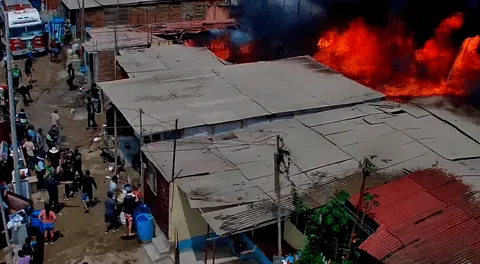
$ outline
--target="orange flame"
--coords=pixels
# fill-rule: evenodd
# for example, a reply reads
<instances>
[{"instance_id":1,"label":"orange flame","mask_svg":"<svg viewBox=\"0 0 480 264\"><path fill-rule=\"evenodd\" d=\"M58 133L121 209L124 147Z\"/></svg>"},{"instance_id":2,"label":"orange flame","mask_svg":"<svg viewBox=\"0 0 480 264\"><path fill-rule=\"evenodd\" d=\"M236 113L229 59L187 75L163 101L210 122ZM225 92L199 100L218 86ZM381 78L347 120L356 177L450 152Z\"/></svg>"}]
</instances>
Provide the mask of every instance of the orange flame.
<instances>
[{"instance_id":1,"label":"orange flame","mask_svg":"<svg viewBox=\"0 0 480 264\"><path fill-rule=\"evenodd\" d=\"M348 28L344 30L329 30L323 34L318 42L319 51L315 54L314 58L324 64L363 84L379 91L389 96L422 96L445 95L465 95L468 91L467 79L476 77L480 71L480 56L477 51L480 41L480 36L470 38L465 40L460 50L455 49L450 40L453 31L463 26L463 14L457 13L443 20L437 27L432 38L427 41L421 49L414 49L413 36L407 34L401 23L394 21L384 28L367 25L363 19L358 19L350 23Z\"/></svg>"},{"instance_id":2,"label":"orange flame","mask_svg":"<svg viewBox=\"0 0 480 264\"><path fill-rule=\"evenodd\" d=\"M222 35L222 36L216 39L214 39L206 45L207 48L219 58L223 60L228 60L231 56L231 45L229 40L228 35Z\"/></svg>"},{"instance_id":3,"label":"orange flame","mask_svg":"<svg viewBox=\"0 0 480 264\"><path fill-rule=\"evenodd\" d=\"M189 39L188 39L184 41L184 45L190 47L195 47L195 44L193 40Z\"/></svg>"},{"instance_id":4,"label":"orange flame","mask_svg":"<svg viewBox=\"0 0 480 264\"><path fill-rule=\"evenodd\" d=\"M252 42L245 44L241 45L237 47L230 42L230 36L226 33L220 37L212 40L205 46L216 56L221 59L226 61L235 60L236 63L244 63L256 61L253 57L253 53L254 43Z\"/></svg>"}]
</instances>

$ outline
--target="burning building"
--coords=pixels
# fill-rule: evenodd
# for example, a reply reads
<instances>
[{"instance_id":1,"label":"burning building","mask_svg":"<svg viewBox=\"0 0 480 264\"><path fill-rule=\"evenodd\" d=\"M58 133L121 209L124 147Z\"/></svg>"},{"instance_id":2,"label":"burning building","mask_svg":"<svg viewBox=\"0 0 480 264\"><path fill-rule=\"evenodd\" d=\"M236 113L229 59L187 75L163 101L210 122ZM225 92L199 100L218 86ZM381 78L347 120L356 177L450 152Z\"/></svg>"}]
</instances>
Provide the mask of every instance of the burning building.
<instances>
[{"instance_id":1,"label":"burning building","mask_svg":"<svg viewBox=\"0 0 480 264\"><path fill-rule=\"evenodd\" d=\"M211 50L218 58L235 63L241 63L282 58L301 55L310 55L323 64L366 86L392 97L431 96L437 95L446 96L464 96L474 94L480 77L480 56L479 51L480 35L470 30L471 16L468 12L455 12L456 10L465 11L459 7L418 19L431 27L426 29L421 25L412 25L412 21L400 12L391 12L379 11L362 15L362 7L358 13L338 15L339 3L316 5L316 1L304 1L316 7L315 11L307 14L298 6L297 12L287 12L290 1L283 8L275 4L269 4L276 12L264 10L263 6L245 0L241 2L257 6L259 14L252 14L252 7L243 7L242 11L245 16L240 20L248 30L237 30L249 36L250 40L241 42L235 40L233 31L224 31L223 34L212 35L210 40L191 41L187 44L204 46ZM413 9L410 4L403 9ZM264 20L260 21L260 13L264 16Z\"/></svg>"}]
</instances>

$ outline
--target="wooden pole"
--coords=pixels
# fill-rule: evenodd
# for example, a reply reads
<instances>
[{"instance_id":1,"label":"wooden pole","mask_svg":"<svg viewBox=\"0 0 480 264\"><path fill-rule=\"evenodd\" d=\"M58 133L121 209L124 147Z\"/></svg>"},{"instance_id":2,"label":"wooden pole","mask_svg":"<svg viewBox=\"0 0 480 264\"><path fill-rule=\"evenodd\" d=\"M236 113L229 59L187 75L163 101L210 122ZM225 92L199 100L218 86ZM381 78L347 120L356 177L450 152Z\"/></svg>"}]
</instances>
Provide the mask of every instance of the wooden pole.
<instances>
[{"instance_id":1,"label":"wooden pole","mask_svg":"<svg viewBox=\"0 0 480 264\"><path fill-rule=\"evenodd\" d=\"M360 190L360 195L356 206L355 221L358 217L358 215L361 209L362 202L364 194L365 189L366 179L368 175L369 174L367 169L363 169L362 172L362 180ZM350 254L352 247L353 240L355 236L356 224L356 222L354 221L351 234L350 237L348 247L349 251L347 252L346 259L348 260L350 256ZM367 166L369 165L365 165L363 166Z\"/></svg>"},{"instance_id":2,"label":"wooden pole","mask_svg":"<svg viewBox=\"0 0 480 264\"><path fill-rule=\"evenodd\" d=\"M81 15L81 43L84 43L85 39L85 0L82 0Z\"/></svg>"},{"instance_id":3,"label":"wooden pole","mask_svg":"<svg viewBox=\"0 0 480 264\"><path fill-rule=\"evenodd\" d=\"M119 173L117 172L118 166L118 160L117 162L118 153L117 130L117 110L115 107L114 112L114 150L115 160L114 171L116 176Z\"/></svg>"},{"instance_id":4,"label":"wooden pole","mask_svg":"<svg viewBox=\"0 0 480 264\"><path fill-rule=\"evenodd\" d=\"M114 26L114 63L113 68L114 66L114 80L118 79L117 78L117 73L116 60L118 51L118 47L117 30L118 19L119 7L119 0L117 0L116 12L116 16Z\"/></svg>"},{"instance_id":5,"label":"wooden pole","mask_svg":"<svg viewBox=\"0 0 480 264\"><path fill-rule=\"evenodd\" d=\"M139 109L139 113L140 129L140 177L141 191L143 195L144 193L144 174L143 157L142 148L144 144L143 127L143 120L142 116L143 114L143 110L141 109Z\"/></svg>"},{"instance_id":6,"label":"wooden pole","mask_svg":"<svg viewBox=\"0 0 480 264\"><path fill-rule=\"evenodd\" d=\"M205 264L207 264L208 258L208 238L210 230L210 226L207 224L206 240L205 245L205 253L204 257L205 255L204 260Z\"/></svg>"},{"instance_id":7,"label":"wooden pole","mask_svg":"<svg viewBox=\"0 0 480 264\"><path fill-rule=\"evenodd\" d=\"M212 255L213 253L212 260L212 264L215 264L216 252L216 240L217 242L216 238L213 242L213 243L212 253L213 251Z\"/></svg>"},{"instance_id":8,"label":"wooden pole","mask_svg":"<svg viewBox=\"0 0 480 264\"><path fill-rule=\"evenodd\" d=\"M279 159L282 157L280 153L280 137L281 136L277 135L277 149L275 154L274 155L274 168L275 186L275 190L277 197L277 230L278 256L280 257L282 254L282 248L281 239L282 241L281 232L281 192L280 175L279 168L280 164Z\"/></svg>"}]
</instances>

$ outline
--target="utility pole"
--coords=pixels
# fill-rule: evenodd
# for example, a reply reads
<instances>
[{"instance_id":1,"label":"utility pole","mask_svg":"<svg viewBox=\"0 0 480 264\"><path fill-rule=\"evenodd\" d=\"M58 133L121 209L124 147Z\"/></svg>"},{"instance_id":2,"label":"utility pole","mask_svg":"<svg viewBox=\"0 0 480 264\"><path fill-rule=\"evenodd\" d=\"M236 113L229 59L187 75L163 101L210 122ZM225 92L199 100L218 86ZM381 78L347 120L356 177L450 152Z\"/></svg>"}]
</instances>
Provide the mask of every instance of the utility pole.
<instances>
[{"instance_id":1,"label":"utility pole","mask_svg":"<svg viewBox=\"0 0 480 264\"><path fill-rule=\"evenodd\" d=\"M278 257L281 258L282 254L282 246L281 239L282 241L281 230L281 194L280 171L280 159L284 157L279 153L281 153L280 146L280 137L278 134L276 138L277 143L276 144L277 148L275 153L274 156L274 172L275 190L277 197L277 227Z\"/></svg>"},{"instance_id":2,"label":"utility pole","mask_svg":"<svg viewBox=\"0 0 480 264\"><path fill-rule=\"evenodd\" d=\"M7 72L8 86L9 104L10 116L11 134L13 157L14 169L15 189L17 194L22 194L22 188L19 167L19 155L18 142L16 128L16 110L14 94L13 82L11 68L12 70L11 52L10 48L9 25L9 19L7 14L5 14L5 22L4 26L5 30L6 47L7 59ZM5 10L2 11L6 13Z\"/></svg>"},{"instance_id":3,"label":"utility pole","mask_svg":"<svg viewBox=\"0 0 480 264\"><path fill-rule=\"evenodd\" d=\"M84 43L85 39L85 0L82 0L81 15L81 43Z\"/></svg>"},{"instance_id":4,"label":"utility pole","mask_svg":"<svg viewBox=\"0 0 480 264\"><path fill-rule=\"evenodd\" d=\"M140 175L141 191L143 195L144 193L144 176L143 157L142 148L144 144L143 127L143 119L142 121L143 110L139 108L140 131Z\"/></svg>"},{"instance_id":5,"label":"utility pole","mask_svg":"<svg viewBox=\"0 0 480 264\"><path fill-rule=\"evenodd\" d=\"M117 175L118 163L117 156L118 158L118 144L117 139L118 141L117 134L117 110L115 107L114 112L114 148L115 162L114 169L115 175Z\"/></svg>"},{"instance_id":6,"label":"utility pole","mask_svg":"<svg viewBox=\"0 0 480 264\"><path fill-rule=\"evenodd\" d=\"M118 18L119 8L119 0L117 0L116 12L116 16L114 26L114 63L113 68L114 66L114 80L118 79L117 78L117 71L116 62L118 50L118 46L117 31Z\"/></svg>"},{"instance_id":7,"label":"utility pole","mask_svg":"<svg viewBox=\"0 0 480 264\"><path fill-rule=\"evenodd\" d=\"M13 256L13 251L10 242L10 237L8 231L7 225L5 217L6 216L5 213L3 205L3 200L2 195L4 194L0 194L0 203L2 222L4 227L5 237L8 249L7 252L8 252L7 254L9 255L10 263L14 263Z\"/></svg>"},{"instance_id":8,"label":"utility pole","mask_svg":"<svg viewBox=\"0 0 480 264\"><path fill-rule=\"evenodd\" d=\"M177 141L178 125L178 119L176 119L175 122L174 139L173 152L171 177L171 182L173 187L172 190L172 195L171 200L172 202L174 198L175 186L175 172L176 154ZM172 215L173 207L173 202L171 203L170 212L170 216Z\"/></svg>"}]
</instances>

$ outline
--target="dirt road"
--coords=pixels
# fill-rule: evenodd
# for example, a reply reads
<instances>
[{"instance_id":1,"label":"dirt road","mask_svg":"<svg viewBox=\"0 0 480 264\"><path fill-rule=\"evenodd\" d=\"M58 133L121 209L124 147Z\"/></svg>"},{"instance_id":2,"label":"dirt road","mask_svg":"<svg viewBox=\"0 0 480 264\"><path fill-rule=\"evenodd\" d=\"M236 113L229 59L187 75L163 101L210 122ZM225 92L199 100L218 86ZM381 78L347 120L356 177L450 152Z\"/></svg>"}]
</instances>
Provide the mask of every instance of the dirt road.
<instances>
[{"instance_id":1,"label":"dirt road","mask_svg":"<svg viewBox=\"0 0 480 264\"><path fill-rule=\"evenodd\" d=\"M130 264L137 263L146 264L150 263L144 251L136 240L125 241L119 238L127 233L123 226L118 233L104 233L104 214L103 202L106 197L108 181L105 176L109 175L106 165L99 156L98 143L84 144L89 139L100 133L100 131L86 130L85 110L82 104L82 97L78 91L69 91L65 82L66 73L61 64L51 63L48 56L35 59L33 77L35 81L32 93L33 103L24 107L29 116L29 121L34 124L36 129L42 127L46 134L50 126L50 113L54 110L58 110L61 117L60 121L63 126L62 135L65 136L63 145L67 147L73 147L81 145L80 150L83 155L83 162L84 170L89 169L96 180L99 188L94 195L102 202L90 210L90 214L85 214L81 205L79 194L74 198L64 202L66 207L62 210L63 215L59 215L55 227L61 232L61 236L55 244L46 246L45 259L45 264L70 264L88 262L92 264L108 264L121 263ZM36 208L43 208L43 204L34 199ZM23 60L18 63L23 72ZM72 108L77 109L75 114L69 113ZM63 188L59 188L60 193L63 193ZM5 82L3 75L1 82ZM77 76L76 81L81 78ZM100 120L96 122L101 124Z\"/></svg>"}]
</instances>

